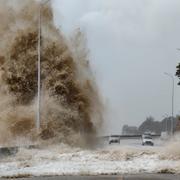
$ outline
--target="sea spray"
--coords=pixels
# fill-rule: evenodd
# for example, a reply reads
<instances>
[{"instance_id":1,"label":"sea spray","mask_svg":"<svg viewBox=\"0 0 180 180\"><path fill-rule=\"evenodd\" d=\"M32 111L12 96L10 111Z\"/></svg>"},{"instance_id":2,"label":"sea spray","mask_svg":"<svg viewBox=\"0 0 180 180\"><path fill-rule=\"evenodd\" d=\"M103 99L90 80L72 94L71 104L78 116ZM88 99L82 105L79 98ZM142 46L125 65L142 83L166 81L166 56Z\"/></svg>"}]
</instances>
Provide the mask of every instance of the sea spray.
<instances>
[{"instance_id":1,"label":"sea spray","mask_svg":"<svg viewBox=\"0 0 180 180\"><path fill-rule=\"evenodd\" d=\"M95 82L90 69L86 52L84 46L81 51L77 50L80 46L81 41L77 41L75 48L73 42L70 46L66 41L61 32L54 26L53 19L53 13L51 7L47 4L42 6L41 11L42 28L41 41L41 121L41 127L40 132L36 135L35 118L37 97L37 69L38 53L37 49L38 43L38 14L40 5L38 1L20 0L15 0L9 1L1 0L0 13L2 20L0 27L0 36L1 40L0 47L0 78L1 82L0 93L1 100L0 123L1 124L0 133L3 134L0 139L0 143L11 143L21 138L30 141L37 141L48 140L52 142L61 142L73 145L85 144L89 141L89 137L96 134L97 130L102 122L102 106ZM75 34L74 41L79 40L80 34L79 32Z\"/></svg>"}]
</instances>

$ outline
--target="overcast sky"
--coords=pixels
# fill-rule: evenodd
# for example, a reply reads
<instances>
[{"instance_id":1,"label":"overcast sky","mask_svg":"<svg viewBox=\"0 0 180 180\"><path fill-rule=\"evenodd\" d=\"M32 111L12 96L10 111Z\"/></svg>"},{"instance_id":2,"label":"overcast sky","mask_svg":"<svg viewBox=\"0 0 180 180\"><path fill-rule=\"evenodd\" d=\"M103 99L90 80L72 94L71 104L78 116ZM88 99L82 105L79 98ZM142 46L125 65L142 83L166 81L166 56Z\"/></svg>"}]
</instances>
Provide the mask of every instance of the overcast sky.
<instances>
[{"instance_id":1,"label":"overcast sky","mask_svg":"<svg viewBox=\"0 0 180 180\"><path fill-rule=\"evenodd\" d=\"M171 113L171 80L168 76L164 75L164 71L174 75L176 70L176 66L180 60L180 52L175 49L180 46L180 0L53 0L53 6L55 14L55 22L68 37L78 26L87 36L88 47L90 51L90 61L97 78L99 87L106 103L107 111L106 119L107 133L119 133L124 124L135 125L139 125L146 117L151 115L157 120L161 120L163 115ZM180 87L176 86L175 91L175 114L180 114Z\"/></svg>"}]
</instances>

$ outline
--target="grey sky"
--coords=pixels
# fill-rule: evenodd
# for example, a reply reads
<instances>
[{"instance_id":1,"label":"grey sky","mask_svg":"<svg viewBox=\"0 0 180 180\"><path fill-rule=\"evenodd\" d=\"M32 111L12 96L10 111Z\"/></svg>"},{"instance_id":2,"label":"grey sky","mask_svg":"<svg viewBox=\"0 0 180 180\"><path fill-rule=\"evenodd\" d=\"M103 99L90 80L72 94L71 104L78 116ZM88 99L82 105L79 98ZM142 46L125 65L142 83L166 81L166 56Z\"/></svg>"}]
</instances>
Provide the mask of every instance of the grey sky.
<instances>
[{"instance_id":1,"label":"grey sky","mask_svg":"<svg viewBox=\"0 0 180 180\"><path fill-rule=\"evenodd\" d=\"M98 84L107 105L107 112L106 119L107 133L120 133L122 125L126 124L133 125L139 125L147 116L152 115L157 120L161 120L164 114L170 114L171 106L171 79L163 74L165 72L175 74L177 62L180 62L180 52L175 49L180 46L180 0L54 0L53 3L56 23L66 35L71 34L78 26L86 33L90 52L90 61L97 77ZM180 113L180 87L176 86L175 113Z\"/></svg>"}]
</instances>

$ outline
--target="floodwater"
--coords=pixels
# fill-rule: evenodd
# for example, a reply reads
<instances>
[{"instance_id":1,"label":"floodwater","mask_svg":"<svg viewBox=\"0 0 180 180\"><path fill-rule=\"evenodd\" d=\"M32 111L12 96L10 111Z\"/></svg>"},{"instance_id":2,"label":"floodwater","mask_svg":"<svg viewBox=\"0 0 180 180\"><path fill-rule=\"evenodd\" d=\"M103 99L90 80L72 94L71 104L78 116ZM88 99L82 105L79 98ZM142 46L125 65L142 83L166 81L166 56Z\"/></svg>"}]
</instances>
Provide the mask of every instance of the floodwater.
<instances>
[{"instance_id":1,"label":"floodwater","mask_svg":"<svg viewBox=\"0 0 180 180\"><path fill-rule=\"evenodd\" d=\"M120 146L119 144L107 145L92 150L92 149L73 148L67 145L63 144L52 145L33 149L20 148L18 153L12 157L7 157L0 160L0 173L1 177L18 177L25 176L66 175L100 175L107 174L105 175L118 174L128 174L151 173L173 173L177 174L180 173L180 154L177 150L179 142L175 142L166 144L159 139L155 139L155 146L152 147L148 146L142 146L140 139L136 140L130 139L132 140L122 140Z\"/></svg>"}]
</instances>

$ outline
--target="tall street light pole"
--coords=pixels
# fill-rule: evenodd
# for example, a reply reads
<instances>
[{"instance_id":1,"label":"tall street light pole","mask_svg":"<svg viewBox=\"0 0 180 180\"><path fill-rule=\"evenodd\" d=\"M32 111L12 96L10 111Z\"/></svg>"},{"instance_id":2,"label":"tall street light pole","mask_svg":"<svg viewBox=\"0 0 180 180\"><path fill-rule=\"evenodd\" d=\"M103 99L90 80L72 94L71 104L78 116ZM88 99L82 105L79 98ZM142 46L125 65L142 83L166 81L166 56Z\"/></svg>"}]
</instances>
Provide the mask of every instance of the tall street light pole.
<instances>
[{"instance_id":1,"label":"tall street light pole","mask_svg":"<svg viewBox=\"0 0 180 180\"><path fill-rule=\"evenodd\" d=\"M174 76L173 75L166 72L164 74L168 76L172 79L172 105L171 114L172 112L171 117L171 135L173 135L174 131L174 121L173 123L174 119L174 93L175 95L174 90L174 83L175 85L174 80Z\"/></svg>"},{"instance_id":2,"label":"tall street light pole","mask_svg":"<svg viewBox=\"0 0 180 180\"><path fill-rule=\"evenodd\" d=\"M38 132L39 132L40 126L40 121L41 121L40 117L41 119L40 115L41 97L41 14L42 6L49 2L51 0L49 0L42 2L41 0L39 4L38 20L38 81L37 86L38 84L37 95L37 108L36 123L36 127Z\"/></svg>"}]
</instances>

